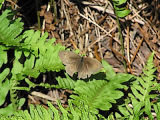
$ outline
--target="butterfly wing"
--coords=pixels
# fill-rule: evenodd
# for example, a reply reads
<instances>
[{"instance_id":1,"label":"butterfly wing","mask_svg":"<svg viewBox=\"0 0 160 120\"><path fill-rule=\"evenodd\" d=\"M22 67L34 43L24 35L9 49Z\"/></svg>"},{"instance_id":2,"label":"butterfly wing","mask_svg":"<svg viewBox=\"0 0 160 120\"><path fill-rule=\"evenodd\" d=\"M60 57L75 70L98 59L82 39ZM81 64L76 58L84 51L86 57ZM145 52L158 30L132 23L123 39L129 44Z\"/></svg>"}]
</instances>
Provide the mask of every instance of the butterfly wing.
<instances>
[{"instance_id":1,"label":"butterfly wing","mask_svg":"<svg viewBox=\"0 0 160 120\"><path fill-rule=\"evenodd\" d=\"M79 56L79 55L75 53L70 51L67 51L63 50L65 51L60 51L59 54L59 56L61 60L63 63L63 64L67 65L68 64L77 63L77 61L81 60L81 56Z\"/></svg>"},{"instance_id":2,"label":"butterfly wing","mask_svg":"<svg viewBox=\"0 0 160 120\"><path fill-rule=\"evenodd\" d=\"M78 70L78 66L82 58L80 58L82 57L77 54L73 52L69 51L60 51L59 54L59 56L64 65L66 65L66 67L65 68L67 73L71 76L74 76L72 75L76 72L78 72L77 68Z\"/></svg>"},{"instance_id":3,"label":"butterfly wing","mask_svg":"<svg viewBox=\"0 0 160 120\"><path fill-rule=\"evenodd\" d=\"M84 57L81 65L81 67L79 64L78 71L78 78L83 78L83 79L91 76L91 74L93 74L99 71L102 67L101 63L96 59L87 57L85 59Z\"/></svg>"}]
</instances>

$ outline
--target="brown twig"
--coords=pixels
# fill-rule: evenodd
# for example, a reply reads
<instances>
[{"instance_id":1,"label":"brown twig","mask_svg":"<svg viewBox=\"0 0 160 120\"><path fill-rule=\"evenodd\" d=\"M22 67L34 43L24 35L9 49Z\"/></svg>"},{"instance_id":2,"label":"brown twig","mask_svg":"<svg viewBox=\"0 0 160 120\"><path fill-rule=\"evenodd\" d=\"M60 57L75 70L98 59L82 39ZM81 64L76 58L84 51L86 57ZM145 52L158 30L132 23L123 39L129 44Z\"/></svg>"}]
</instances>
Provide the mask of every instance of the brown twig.
<instances>
[{"instance_id":1,"label":"brown twig","mask_svg":"<svg viewBox=\"0 0 160 120\"><path fill-rule=\"evenodd\" d=\"M94 45L94 54L97 60L100 61L101 61L101 58L98 53L98 46L96 45Z\"/></svg>"},{"instance_id":2,"label":"brown twig","mask_svg":"<svg viewBox=\"0 0 160 120\"><path fill-rule=\"evenodd\" d=\"M132 64L139 50L142 43L144 39L142 38L136 50L136 51L133 56L131 60L130 65Z\"/></svg>"}]
</instances>

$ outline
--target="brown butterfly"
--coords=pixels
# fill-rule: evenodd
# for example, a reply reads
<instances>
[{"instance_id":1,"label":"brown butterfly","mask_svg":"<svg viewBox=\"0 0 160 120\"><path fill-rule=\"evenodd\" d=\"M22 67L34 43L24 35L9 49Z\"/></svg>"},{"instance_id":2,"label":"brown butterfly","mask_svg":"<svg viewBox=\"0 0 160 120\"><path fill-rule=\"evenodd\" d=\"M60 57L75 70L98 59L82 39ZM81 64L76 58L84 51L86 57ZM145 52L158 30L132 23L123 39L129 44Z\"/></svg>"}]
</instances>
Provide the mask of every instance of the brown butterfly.
<instances>
[{"instance_id":1,"label":"brown butterfly","mask_svg":"<svg viewBox=\"0 0 160 120\"><path fill-rule=\"evenodd\" d=\"M91 74L93 74L99 71L102 67L101 63L97 60L93 58L87 57L82 57L79 55L75 53L70 51L67 51L63 50L65 51L60 51L59 54L59 56L64 65L66 65L66 67L65 68L67 73L71 76L74 76L72 75L76 72L78 72L78 78L82 78L84 79L91 76Z\"/></svg>"}]
</instances>

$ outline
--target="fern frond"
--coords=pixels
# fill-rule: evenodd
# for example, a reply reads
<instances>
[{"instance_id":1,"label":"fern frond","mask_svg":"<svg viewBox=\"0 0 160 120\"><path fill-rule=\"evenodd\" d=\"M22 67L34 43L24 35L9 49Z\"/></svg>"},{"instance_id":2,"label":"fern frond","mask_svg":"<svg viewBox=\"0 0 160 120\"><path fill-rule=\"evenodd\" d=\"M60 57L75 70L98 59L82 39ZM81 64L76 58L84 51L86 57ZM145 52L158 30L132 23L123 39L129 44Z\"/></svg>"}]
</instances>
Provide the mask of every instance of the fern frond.
<instances>
[{"instance_id":1,"label":"fern frond","mask_svg":"<svg viewBox=\"0 0 160 120\"><path fill-rule=\"evenodd\" d=\"M108 78L105 79L107 80L95 80L87 82L82 81L80 80L75 83L74 93L79 95L71 95L70 97L76 101L72 101L77 105L82 101L84 104L85 105L89 106L90 109L96 112L98 110L96 109L104 110L108 110L112 107L112 103L116 103L116 100L122 97L124 95L124 93L117 89L124 88L127 86L121 84L129 80L133 77L132 75L122 74L116 74L111 70L110 73L112 72L113 72L113 75L110 75L113 77L109 77L109 76L109 73L106 73L106 76L108 76ZM112 69L107 63L104 60L103 63L104 69L108 71L108 69Z\"/></svg>"},{"instance_id":2,"label":"fern frond","mask_svg":"<svg viewBox=\"0 0 160 120\"><path fill-rule=\"evenodd\" d=\"M153 104L152 105L151 100L155 98L158 95L156 94L150 93L153 91L157 89L158 88L156 88L158 84L157 84L154 73L156 70L155 66L154 68L153 60L153 56L154 54L152 53L148 60L148 61L146 65L143 70L143 75L142 73L141 77L137 77L137 79L133 84L131 88L132 92L133 93L128 95L132 98L131 99L132 103L134 108L133 108L135 116L137 117L140 116L143 112L139 112L144 110L144 113L145 113L150 117L148 118L153 119L153 117L151 113L151 107Z\"/></svg>"},{"instance_id":3,"label":"fern frond","mask_svg":"<svg viewBox=\"0 0 160 120\"><path fill-rule=\"evenodd\" d=\"M23 49L27 50L23 52L23 51L15 50L15 56L17 56L14 62L17 64L13 66L14 74L18 74L16 73L18 72L20 76L20 74L24 76L24 75L29 76L36 78L37 78L40 73L43 72L43 73L47 71L59 71L64 67L58 56L59 51L62 49L64 49L64 47L58 44L54 45L53 44L55 40L56 39L52 39L47 42L46 39L48 36L48 34L46 33L42 36L40 36L40 32L38 31L34 32L33 30L30 30L24 33L25 39L24 41L26 46L22 46ZM22 56L22 53L24 53L26 59L24 62L24 67L23 64L19 62L19 60ZM26 51L28 50L30 51ZM20 67L17 67L18 66Z\"/></svg>"},{"instance_id":4,"label":"fern frond","mask_svg":"<svg viewBox=\"0 0 160 120\"><path fill-rule=\"evenodd\" d=\"M8 48L4 46L0 45L0 69L4 63L5 64L6 64L8 60L7 57L7 51L6 51Z\"/></svg>"},{"instance_id":5,"label":"fern frond","mask_svg":"<svg viewBox=\"0 0 160 120\"><path fill-rule=\"evenodd\" d=\"M7 77L10 72L9 68L5 68L7 69L4 69L2 73L0 73L0 107L3 103L4 104L6 97L10 89L11 84L10 83L8 79L7 78Z\"/></svg>"},{"instance_id":6,"label":"fern frond","mask_svg":"<svg viewBox=\"0 0 160 120\"><path fill-rule=\"evenodd\" d=\"M160 102L159 101L153 105L154 109L156 114L157 120L160 120Z\"/></svg>"},{"instance_id":7,"label":"fern frond","mask_svg":"<svg viewBox=\"0 0 160 120\"><path fill-rule=\"evenodd\" d=\"M58 51L59 53L60 49L64 49L65 48L60 45L53 45L54 40L52 38L51 42L47 42L45 38L47 37L45 33L44 36L40 37L40 33L38 30L37 32L33 32L32 36L34 36L34 41L36 41L37 42L32 42L33 38L31 36L29 41L32 43L27 43L25 47L25 51L15 50L15 58L12 70L11 71L12 75L11 80L12 86L10 90L12 103L15 103L12 105L15 105L16 100L17 102L16 95L17 94L13 94L18 90L17 84L18 85L21 79L22 81L25 77L30 76L36 78L38 77L41 72L44 72L52 70L53 71L58 71L64 67L58 56ZM20 62L20 58L21 60L24 56L26 58L23 62L25 63ZM23 88L21 87L18 89L20 90ZM28 88L24 88L25 91ZM26 34L29 36L30 36L30 34ZM26 36L24 37L27 39L28 39ZM29 31L28 31L29 33L31 32ZM35 33L36 35L33 34ZM23 46L22 47L24 50ZM36 39L38 40L35 40ZM40 45L41 44L43 45Z\"/></svg>"},{"instance_id":8,"label":"fern frond","mask_svg":"<svg viewBox=\"0 0 160 120\"><path fill-rule=\"evenodd\" d=\"M153 57L154 53L152 53L147 62L147 63L144 68L143 71L142 75L140 77L136 77L136 79L132 84L131 89L132 93L129 93L128 96L130 96L126 99L126 103L118 107L120 112L123 116L117 113L115 113L116 119L121 118L132 119L136 120L140 119L144 119L144 115L148 115L148 118L151 120L155 119L154 118L154 116L152 114L153 108L154 108L158 118L159 116L159 110L160 110L158 106L157 105L159 104L159 100L155 105L152 101L153 100L159 95L155 94L158 90L158 86L159 86L157 82L156 81L156 77L154 74L154 73L156 70L153 63Z\"/></svg>"},{"instance_id":9,"label":"fern frond","mask_svg":"<svg viewBox=\"0 0 160 120\"><path fill-rule=\"evenodd\" d=\"M20 35L23 29L23 24L24 23L20 22L20 19L16 19L12 24L10 22L12 21L7 19L7 16L9 16L11 11L7 10L0 16L0 25L2 25L0 28L0 34L1 32L0 39L0 43L2 43L6 46L11 45L11 46L15 46L19 47L15 50L15 57L16 57L14 62L15 62L14 66L12 70L12 74L19 74L19 77L21 77L21 79L24 79L23 75L29 75L36 78L40 73L40 72L44 72L52 70L53 71L58 71L62 69L64 67L58 56L58 53L60 49L64 49L65 48L58 44L57 45L53 45L55 39L53 39L46 41L47 36L48 38L48 33L45 33L42 37L39 30L35 32L32 30L27 31L22 35ZM26 60L24 63L24 67L23 64L19 62L19 60L20 58L21 60L23 52L26 58Z\"/></svg>"},{"instance_id":10,"label":"fern frond","mask_svg":"<svg viewBox=\"0 0 160 120\"><path fill-rule=\"evenodd\" d=\"M21 20L20 18L15 20L10 20L13 18L9 17L12 15L13 17L13 13L9 10L5 10L0 17L0 34L1 32L0 37L0 43L5 44L7 46L19 46L21 41L22 41L22 36L19 36L23 29L23 23L19 21Z\"/></svg>"},{"instance_id":11,"label":"fern frond","mask_svg":"<svg viewBox=\"0 0 160 120\"><path fill-rule=\"evenodd\" d=\"M115 9L115 14L119 17L123 17L127 16L130 12L130 10L128 10L126 6L124 7L123 5L128 1L126 0L111 0L113 1L114 11Z\"/></svg>"},{"instance_id":12,"label":"fern frond","mask_svg":"<svg viewBox=\"0 0 160 120\"><path fill-rule=\"evenodd\" d=\"M76 101L76 105L77 104L81 101L82 101L92 109L95 111L96 109L107 110L112 107L111 103L116 103L116 99L117 99L123 96L123 93L120 91L116 90L117 88L116 86L112 86L112 84L105 82L107 81L101 80L94 80L87 83L83 81L78 81L74 89L75 91L73 92L79 95L71 95L70 97Z\"/></svg>"},{"instance_id":13,"label":"fern frond","mask_svg":"<svg viewBox=\"0 0 160 120\"><path fill-rule=\"evenodd\" d=\"M56 79L58 82L58 84L56 88L69 89L74 89L75 88L75 84L76 82L70 78L66 73L65 76L66 74L66 78L57 77Z\"/></svg>"},{"instance_id":14,"label":"fern frond","mask_svg":"<svg viewBox=\"0 0 160 120\"><path fill-rule=\"evenodd\" d=\"M99 117L98 117L94 114L90 112L87 106L83 107L80 108L82 109L78 109L74 107L73 108L72 100L69 100L69 107L67 109L63 107L62 106L58 101L58 105L59 107L58 109L56 108L49 102L48 103L49 108L47 109L40 105L35 106L31 105L29 110L23 110L25 111L20 110L15 113L11 116L7 116L1 115L1 118L6 118L8 120L12 119L15 120L99 120L97 119L101 118L101 120L105 120L106 119L102 116L98 114Z\"/></svg>"},{"instance_id":15,"label":"fern frond","mask_svg":"<svg viewBox=\"0 0 160 120\"><path fill-rule=\"evenodd\" d=\"M24 120L22 117L18 116L8 116L0 115L0 120ZM28 118L28 120L29 120L29 119Z\"/></svg>"},{"instance_id":16,"label":"fern frond","mask_svg":"<svg viewBox=\"0 0 160 120\"><path fill-rule=\"evenodd\" d=\"M0 111L0 115L9 116L14 114L16 110L14 108L12 103L10 104L4 108L1 108Z\"/></svg>"},{"instance_id":17,"label":"fern frond","mask_svg":"<svg viewBox=\"0 0 160 120\"><path fill-rule=\"evenodd\" d=\"M3 104L8 93L10 88L9 80L4 81L6 82L0 83L0 94L1 92L0 96L1 100L0 98L0 105L2 105Z\"/></svg>"},{"instance_id":18,"label":"fern frond","mask_svg":"<svg viewBox=\"0 0 160 120\"><path fill-rule=\"evenodd\" d=\"M1 105L3 104L5 99L8 92L10 93L10 99L12 103L11 107L13 111L9 113L14 113L15 109L19 107L17 95L16 91L18 90L18 87L17 87L20 82L20 80L23 80L28 76L32 77L37 78L38 76L41 72L52 71L59 71L64 68L64 67L61 61L58 56L58 52L62 49L63 51L64 47L58 44L54 45L55 38L47 41L48 34L41 35L40 31L36 31L36 32L32 30L27 31L22 34L23 27L23 23L19 21L21 19L11 20L13 16L13 15L10 10L7 10L3 12L3 13L0 17L0 44L1 42L0 49L0 58L1 56L0 62L0 66L9 62L11 62L7 60L7 54L8 50L12 48L13 53L14 51L14 56L13 66L8 74L10 75L9 77L3 74L3 71L0 75L2 82L4 77L6 77L3 83L0 83L1 87L0 89L3 90L2 94L2 99L0 99ZM26 90L26 88L20 87L19 90ZM5 110L6 109L2 108L1 111Z\"/></svg>"}]
</instances>

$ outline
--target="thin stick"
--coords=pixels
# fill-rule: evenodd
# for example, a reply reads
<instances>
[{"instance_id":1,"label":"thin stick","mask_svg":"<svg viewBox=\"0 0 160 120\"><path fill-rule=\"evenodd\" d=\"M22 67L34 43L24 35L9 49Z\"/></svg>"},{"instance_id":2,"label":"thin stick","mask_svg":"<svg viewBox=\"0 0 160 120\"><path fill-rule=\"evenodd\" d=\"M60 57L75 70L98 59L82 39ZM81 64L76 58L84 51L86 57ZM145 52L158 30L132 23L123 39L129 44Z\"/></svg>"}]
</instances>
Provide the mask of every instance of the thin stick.
<instances>
[{"instance_id":1,"label":"thin stick","mask_svg":"<svg viewBox=\"0 0 160 120\"><path fill-rule=\"evenodd\" d=\"M131 59L130 66L132 64L136 56L138 51L139 51L141 45L144 39L142 38L137 48L135 53L134 54L133 58Z\"/></svg>"},{"instance_id":2,"label":"thin stick","mask_svg":"<svg viewBox=\"0 0 160 120\"><path fill-rule=\"evenodd\" d=\"M108 35L110 33L108 32L103 28L100 26L95 22L85 16L80 13L78 13L80 16L86 19L90 22L98 27L100 28L98 29L100 29Z\"/></svg>"}]
</instances>

